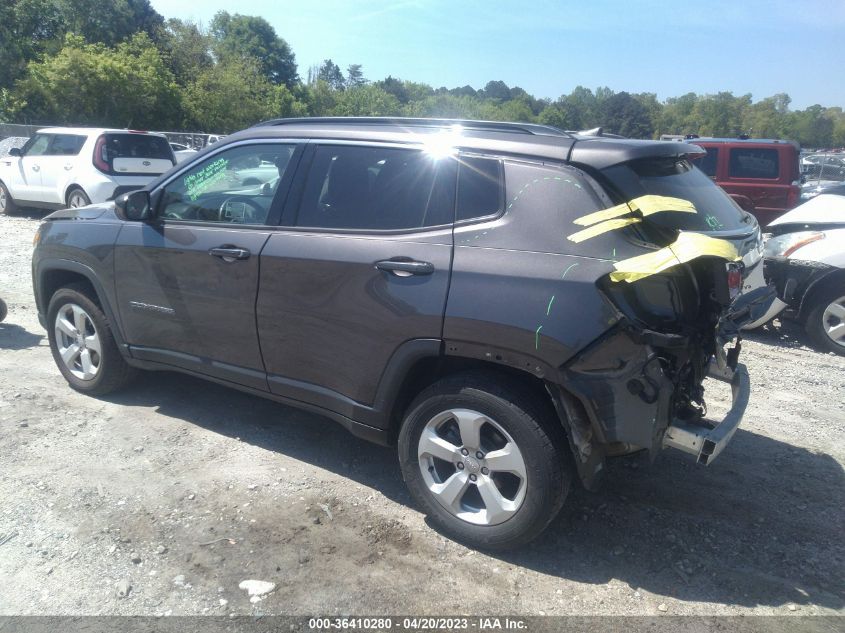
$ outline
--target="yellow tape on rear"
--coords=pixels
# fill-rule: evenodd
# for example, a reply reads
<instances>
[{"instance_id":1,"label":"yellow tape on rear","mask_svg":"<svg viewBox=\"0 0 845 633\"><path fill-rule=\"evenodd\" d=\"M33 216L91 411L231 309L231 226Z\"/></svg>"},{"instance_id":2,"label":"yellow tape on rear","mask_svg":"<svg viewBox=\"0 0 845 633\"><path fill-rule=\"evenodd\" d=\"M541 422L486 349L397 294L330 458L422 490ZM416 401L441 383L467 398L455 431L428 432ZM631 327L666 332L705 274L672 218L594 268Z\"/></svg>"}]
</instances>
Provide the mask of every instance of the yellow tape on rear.
<instances>
[{"instance_id":1,"label":"yellow tape on rear","mask_svg":"<svg viewBox=\"0 0 845 633\"><path fill-rule=\"evenodd\" d=\"M680 232L675 242L668 246L657 251L621 261L614 264L615 272L610 273L610 279L615 282L625 281L629 283L703 256L719 257L728 261L735 261L740 259L737 250L733 244L725 240L713 238L702 234L689 232Z\"/></svg>"},{"instance_id":2,"label":"yellow tape on rear","mask_svg":"<svg viewBox=\"0 0 845 633\"><path fill-rule=\"evenodd\" d=\"M639 218L634 217L628 218L611 219L600 223L570 235L567 239L573 242L578 243L603 233L643 221Z\"/></svg>"},{"instance_id":3,"label":"yellow tape on rear","mask_svg":"<svg viewBox=\"0 0 845 633\"><path fill-rule=\"evenodd\" d=\"M655 195L645 195L607 209L595 212L576 219L572 223L583 226L589 226L593 224L622 216L635 211L639 211L643 217L661 212L685 212L696 213L697 211L693 203L687 200L671 197Z\"/></svg>"}]
</instances>

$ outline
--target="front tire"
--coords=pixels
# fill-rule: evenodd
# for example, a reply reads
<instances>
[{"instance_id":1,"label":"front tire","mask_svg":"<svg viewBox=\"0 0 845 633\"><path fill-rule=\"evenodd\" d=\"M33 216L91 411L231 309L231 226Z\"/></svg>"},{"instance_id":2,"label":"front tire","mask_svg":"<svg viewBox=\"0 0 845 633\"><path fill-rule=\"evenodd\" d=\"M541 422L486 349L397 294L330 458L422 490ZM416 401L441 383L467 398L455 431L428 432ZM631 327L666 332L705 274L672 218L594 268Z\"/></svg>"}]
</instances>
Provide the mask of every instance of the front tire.
<instances>
[{"instance_id":1,"label":"front tire","mask_svg":"<svg viewBox=\"0 0 845 633\"><path fill-rule=\"evenodd\" d=\"M130 380L134 372L119 352L108 320L98 305L85 294L82 286L73 286L59 289L50 300L48 308L48 336L51 352L60 371L71 387L78 391L92 395L103 395L121 388Z\"/></svg>"},{"instance_id":2,"label":"front tire","mask_svg":"<svg viewBox=\"0 0 845 633\"><path fill-rule=\"evenodd\" d=\"M569 453L561 425L552 411L540 405L537 396L484 374L463 373L445 378L423 391L410 406L399 436L398 448L403 477L412 495L435 525L447 535L471 546L492 550L508 549L525 544L537 537L557 515L563 504L571 483L571 472L568 466Z\"/></svg>"},{"instance_id":3,"label":"front tire","mask_svg":"<svg viewBox=\"0 0 845 633\"><path fill-rule=\"evenodd\" d=\"M68 193L67 200L67 204L68 208L76 208L86 206L91 204L90 198L87 195L81 188L75 188Z\"/></svg>"},{"instance_id":4,"label":"front tire","mask_svg":"<svg viewBox=\"0 0 845 633\"><path fill-rule=\"evenodd\" d=\"M827 291L814 299L805 323L805 329L809 337L818 348L841 355L845 355L845 288L835 288Z\"/></svg>"},{"instance_id":5,"label":"front tire","mask_svg":"<svg viewBox=\"0 0 845 633\"><path fill-rule=\"evenodd\" d=\"M0 180L0 214L6 214L8 215L13 213L17 210L17 206L14 201L8 189L4 183Z\"/></svg>"}]
</instances>

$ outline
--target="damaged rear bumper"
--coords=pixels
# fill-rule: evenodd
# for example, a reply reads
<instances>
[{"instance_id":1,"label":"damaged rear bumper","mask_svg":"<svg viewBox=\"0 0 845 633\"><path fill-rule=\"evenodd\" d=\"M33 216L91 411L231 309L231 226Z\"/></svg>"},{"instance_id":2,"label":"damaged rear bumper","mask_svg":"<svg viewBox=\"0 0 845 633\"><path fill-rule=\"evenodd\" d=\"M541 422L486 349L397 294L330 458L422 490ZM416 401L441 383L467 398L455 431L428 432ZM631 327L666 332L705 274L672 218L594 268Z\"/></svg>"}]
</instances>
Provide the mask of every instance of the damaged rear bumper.
<instances>
[{"instance_id":1,"label":"damaged rear bumper","mask_svg":"<svg viewBox=\"0 0 845 633\"><path fill-rule=\"evenodd\" d=\"M749 375L745 366L737 363L736 369L732 371L729 367L721 368L714 362L709 369L708 376L731 384L732 394L732 405L722 421L708 426L708 420L702 420L694 424L675 420L666 430L663 440L663 446L677 449L696 456L697 463L707 465L717 457L731 440L743 417L749 401L751 388Z\"/></svg>"}]
</instances>

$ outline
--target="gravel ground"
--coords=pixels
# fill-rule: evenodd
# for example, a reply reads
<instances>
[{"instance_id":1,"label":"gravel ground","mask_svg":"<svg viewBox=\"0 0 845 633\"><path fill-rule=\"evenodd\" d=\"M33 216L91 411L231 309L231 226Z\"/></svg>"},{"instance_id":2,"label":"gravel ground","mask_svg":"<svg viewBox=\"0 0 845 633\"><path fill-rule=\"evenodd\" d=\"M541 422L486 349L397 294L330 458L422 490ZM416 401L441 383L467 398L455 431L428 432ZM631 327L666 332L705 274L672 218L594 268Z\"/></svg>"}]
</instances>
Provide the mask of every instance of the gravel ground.
<instances>
[{"instance_id":1,"label":"gravel ground","mask_svg":"<svg viewBox=\"0 0 845 633\"><path fill-rule=\"evenodd\" d=\"M70 390L53 364L45 335L37 321L30 285L31 240L41 215L0 216L0 293L11 309L0 335L0 614L116 615L195 614L415 614L842 615L845 610L845 476L845 359L806 348L799 327L786 322L750 335L741 357L751 371L754 392L746 418L729 447L711 467L698 467L682 454L666 450L653 465L640 455L611 462L603 491L593 494L575 489L561 514L541 540L517 552L492 557L451 542L430 528L405 491L394 451L362 442L325 419L175 373L150 373L121 394L95 400ZM275 590L253 603L239 584L247 578L275 583ZM725 411L730 393L726 385L707 383L711 412Z\"/></svg>"}]
</instances>

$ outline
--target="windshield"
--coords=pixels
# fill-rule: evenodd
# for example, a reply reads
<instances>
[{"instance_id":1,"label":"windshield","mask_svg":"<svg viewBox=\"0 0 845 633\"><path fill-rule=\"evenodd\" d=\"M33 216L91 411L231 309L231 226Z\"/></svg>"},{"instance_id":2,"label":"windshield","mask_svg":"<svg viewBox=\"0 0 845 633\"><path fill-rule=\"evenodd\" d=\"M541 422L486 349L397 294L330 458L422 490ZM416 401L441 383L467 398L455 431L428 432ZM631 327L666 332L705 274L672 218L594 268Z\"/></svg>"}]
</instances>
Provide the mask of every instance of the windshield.
<instances>
[{"instance_id":1,"label":"windshield","mask_svg":"<svg viewBox=\"0 0 845 633\"><path fill-rule=\"evenodd\" d=\"M656 214L650 217L651 222L671 229L699 231L721 231L747 228L748 217L730 197L700 170L695 168L688 160L681 158L661 158L634 161L605 170L605 174L628 200L649 194L679 198L692 202L698 213L668 212Z\"/></svg>"}]
</instances>

